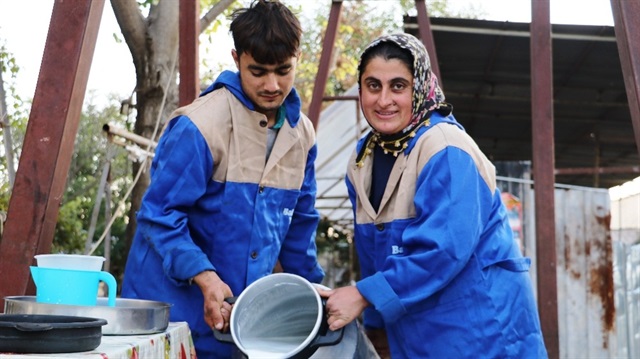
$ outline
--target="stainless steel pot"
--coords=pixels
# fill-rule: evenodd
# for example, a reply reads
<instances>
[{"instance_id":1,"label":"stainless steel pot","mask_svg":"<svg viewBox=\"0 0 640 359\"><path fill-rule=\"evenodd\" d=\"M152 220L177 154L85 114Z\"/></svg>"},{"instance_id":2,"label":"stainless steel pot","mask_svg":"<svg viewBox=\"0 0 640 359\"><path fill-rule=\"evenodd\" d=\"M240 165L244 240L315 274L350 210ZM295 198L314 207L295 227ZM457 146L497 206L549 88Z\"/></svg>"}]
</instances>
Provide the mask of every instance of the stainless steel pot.
<instances>
[{"instance_id":1,"label":"stainless steel pot","mask_svg":"<svg viewBox=\"0 0 640 359\"><path fill-rule=\"evenodd\" d=\"M214 331L216 338L221 341L232 342L250 359L259 358L309 358L319 347L338 344L343 337L343 329L334 332L328 329L323 301L312 284L302 277L286 273L277 273L262 278L248 286L235 301L230 320L231 339L218 331Z\"/></svg>"},{"instance_id":2,"label":"stainless steel pot","mask_svg":"<svg viewBox=\"0 0 640 359\"><path fill-rule=\"evenodd\" d=\"M4 314L38 314L80 316L106 319L107 324L102 330L103 335L139 335L163 332L168 327L169 319L170 304L161 302L133 299L117 298L115 307L108 306L108 298L98 298L97 306L82 306L44 303L36 302L36 296L10 296L5 298Z\"/></svg>"}]
</instances>

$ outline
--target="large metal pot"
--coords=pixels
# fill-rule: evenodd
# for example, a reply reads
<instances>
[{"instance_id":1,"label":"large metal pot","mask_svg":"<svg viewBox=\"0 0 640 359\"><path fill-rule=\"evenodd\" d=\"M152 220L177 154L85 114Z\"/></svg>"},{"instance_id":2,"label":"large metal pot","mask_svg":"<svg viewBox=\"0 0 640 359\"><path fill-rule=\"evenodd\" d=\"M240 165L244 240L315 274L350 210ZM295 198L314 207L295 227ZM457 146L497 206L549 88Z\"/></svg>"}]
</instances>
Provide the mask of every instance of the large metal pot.
<instances>
[{"instance_id":1,"label":"large metal pot","mask_svg":"<svg viewBox=\"0 0 640 359\"><path fill-rule=\"evenodd\" d=\"M214 331L216 338L221 341L232 342L250 359L267 357L272 358L310 358L319 347L338 344L343 337L343 329L334 332L328 329L323 301L314 286L303 277L286 273L277 273L262 278L251 284L235 299L230 321L230 337L218 331Z\"/></svg>"},{"instance_id":2,"label":"large metal pot","mask_svg":"<svg viewBox=\"0 0 640 359\"><path fill-rule=\"evenodd\" d=\"M71 316L12 314L1 314L0 319L0 352L25 353L67 353L93 350L100 345L102 336L102 326L106 325L107 321L103 319Z\"/></svg>"},{"instance_id":3,"label":"large metal pot","mask_svg":"<svg viewBox=\"0 0 640 359\"><path fill-rule=\"evenodd\" d=\"M9 314L41 314L58 315L81 316L105 319L108 323L102 330L103 335L140 335L162 332L168 328L170 304L162 302L135 299L117 298L114 307L109 306L107 298L99 297L96 306L84 306L43 303L37 302L35 296L10 296L5 298L5 304L4 313Z\"/></svg>"}]
</instances>

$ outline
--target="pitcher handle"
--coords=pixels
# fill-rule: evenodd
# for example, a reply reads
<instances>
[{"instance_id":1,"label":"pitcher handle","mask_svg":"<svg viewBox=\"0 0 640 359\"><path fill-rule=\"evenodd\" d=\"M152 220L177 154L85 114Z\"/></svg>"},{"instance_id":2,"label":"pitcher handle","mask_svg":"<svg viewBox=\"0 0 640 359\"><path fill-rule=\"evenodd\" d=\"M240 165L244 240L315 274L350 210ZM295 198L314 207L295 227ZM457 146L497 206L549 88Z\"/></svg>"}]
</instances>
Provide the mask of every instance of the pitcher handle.
<instances>
[{"instance_id":1,"label":"pitcher handle","mask_svg":"<svg viewBox=\"0 0 640 359\"><path fill-rule=\"evenodd\" d=\"M105 271L101 271L98 276L101 281L105 282L108 288L108 306L115 307L116 299L117 287L117 283L114 276L109 273Z\"/></svg>"},{"instance_id":2,"label":"pitcher handle","mask_svg":"<svg viewBox=\"0 0 640 359\"><path fill-rule=\"evenodd\" d=\"M224 333L217 329L213 328L214 336L218 341L228 343L234 343L230 330L230 328L228 332ZM224 299L225 301L226 302L233 305L236 301L238 297L234 296L235 297L229 297Z\"/></svg>"},{"instance_id":3,"label":"pitcher handle","mask_svg":"<svg viewBox=\"0 0 640 359\"><path fill-rule=\"evenodd\" d=\"M326 298L321 298L321 300L323 311L323 320L320 327L318 334L311 343L310 346L316 347L334 345L341 341L343 336L345 327L343 327L335 331L330 330L328 326L326 312Z\"/></svg>"},{"instance_id":4,"label":"pitcher handle","mask_svg":"<svg viewBox=\"0 0 640 359\"><path fill-rule=\"evenodd\" d=\"M230 332L231 331L224 333L217 329L213 328L214 335L215 339L221 342L228 343L234 343L232 336Z\"/></svg>"}]
</instances>

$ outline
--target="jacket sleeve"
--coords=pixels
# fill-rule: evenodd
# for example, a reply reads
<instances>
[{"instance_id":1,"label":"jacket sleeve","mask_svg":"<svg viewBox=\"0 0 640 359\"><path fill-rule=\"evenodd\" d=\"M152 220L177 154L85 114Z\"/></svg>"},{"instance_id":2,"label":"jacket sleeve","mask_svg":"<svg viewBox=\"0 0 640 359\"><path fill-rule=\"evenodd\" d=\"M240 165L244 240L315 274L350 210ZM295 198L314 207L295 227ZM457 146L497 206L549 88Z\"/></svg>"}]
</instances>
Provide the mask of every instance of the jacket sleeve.
<instances>
[{"instance_id":1,"label":"jacket sleeve","mask_svg":"<svg viewBox=\"0 0 640 359\"><path fill-rule=\"evenodd\" d=\"M414 311L430 303L431 296L448 285L465 268L477 247L492 208L492 192L482 178L471 156L461 149L454 147L447 147L431 158L418 176L414 201L417 216L409 221L401 234L402 253L388 256L383 265L383 270L357 283L358 289L384 318L385 322L391 323L403 316L407 312Z\"/></svg>"},{"instance_id":2,"label":"jacket sleeve","mask_svg":"<svg viewBox=\"0 0 640 359\"><path fill-rule=\"evenodd\" d=\"M164 274L176 284L183 285L191 278L202 271L215 269L203 251L195 244L190 236L188 222L188 209L192 207L204 193L213 170L213 161L212 156L204 139L196 127L187 117L180 116L173 119L164 132L156 149L151 170L151 181L145 194L137 217L138 223L138 231L142 233L142 238L148 242L150 248L161 257Z\"/></svg>"},{"instance_id":3,"label":"jacket sleeve","mask_svg":"<svg viewBox=\"0 0 640 359\"><path fill-rule=\"evenodd\" d=\"M317 147L315 143L309 151L305 168L305 176L287 234L281 248L279 259L283 269L287 272L297 274L314 283L320 283L324 277L324 272L317 260L316 233L319 221L319 214L315 207L315 201L317 189L315 175L315 161L317 154Z\"/></svg>"}]
</instances>

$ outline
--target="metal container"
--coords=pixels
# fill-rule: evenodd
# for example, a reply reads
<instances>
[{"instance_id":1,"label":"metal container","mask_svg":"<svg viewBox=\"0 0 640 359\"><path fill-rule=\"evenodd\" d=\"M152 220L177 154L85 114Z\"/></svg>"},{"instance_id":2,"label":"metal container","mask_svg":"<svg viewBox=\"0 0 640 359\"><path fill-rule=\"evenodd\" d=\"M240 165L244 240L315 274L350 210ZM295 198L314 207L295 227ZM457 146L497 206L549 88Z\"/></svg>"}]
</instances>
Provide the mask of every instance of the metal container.
<instances>
[{"instance_id":1,"label":"metal container","mask_svg":"<svg viewBox=\"0 0 640 359\"><path fill-rule=\"evenodd\" d=\"M10 296L5 298L4 314L42 314L75 316L101 318L107 320L107 325L102 328L102 335L141 335L162 332L168 328L170 304L161 302L133 299L117 298L115 307L108 306L108 299L103 297L99 298L96 306L81 306L44 303L36 302L36 296Z\"/></svg>"},{"instance_id":2,"label":"metal container","mask_svg":"<svg viewBox=\"0 0 640 359\"><path fill-rule=\"evenodd\" d=\"M261 358L310 358L320 347L335 345L341 341L344 330L332 331L328 329L323 300L313 285L301 276L287 273L276 273L261 278L247 287L235 301L230 320L231 338L221 332L213 331L216 338L221 341L232 342L250 359Z\"/></svg>"}]
</instances>

